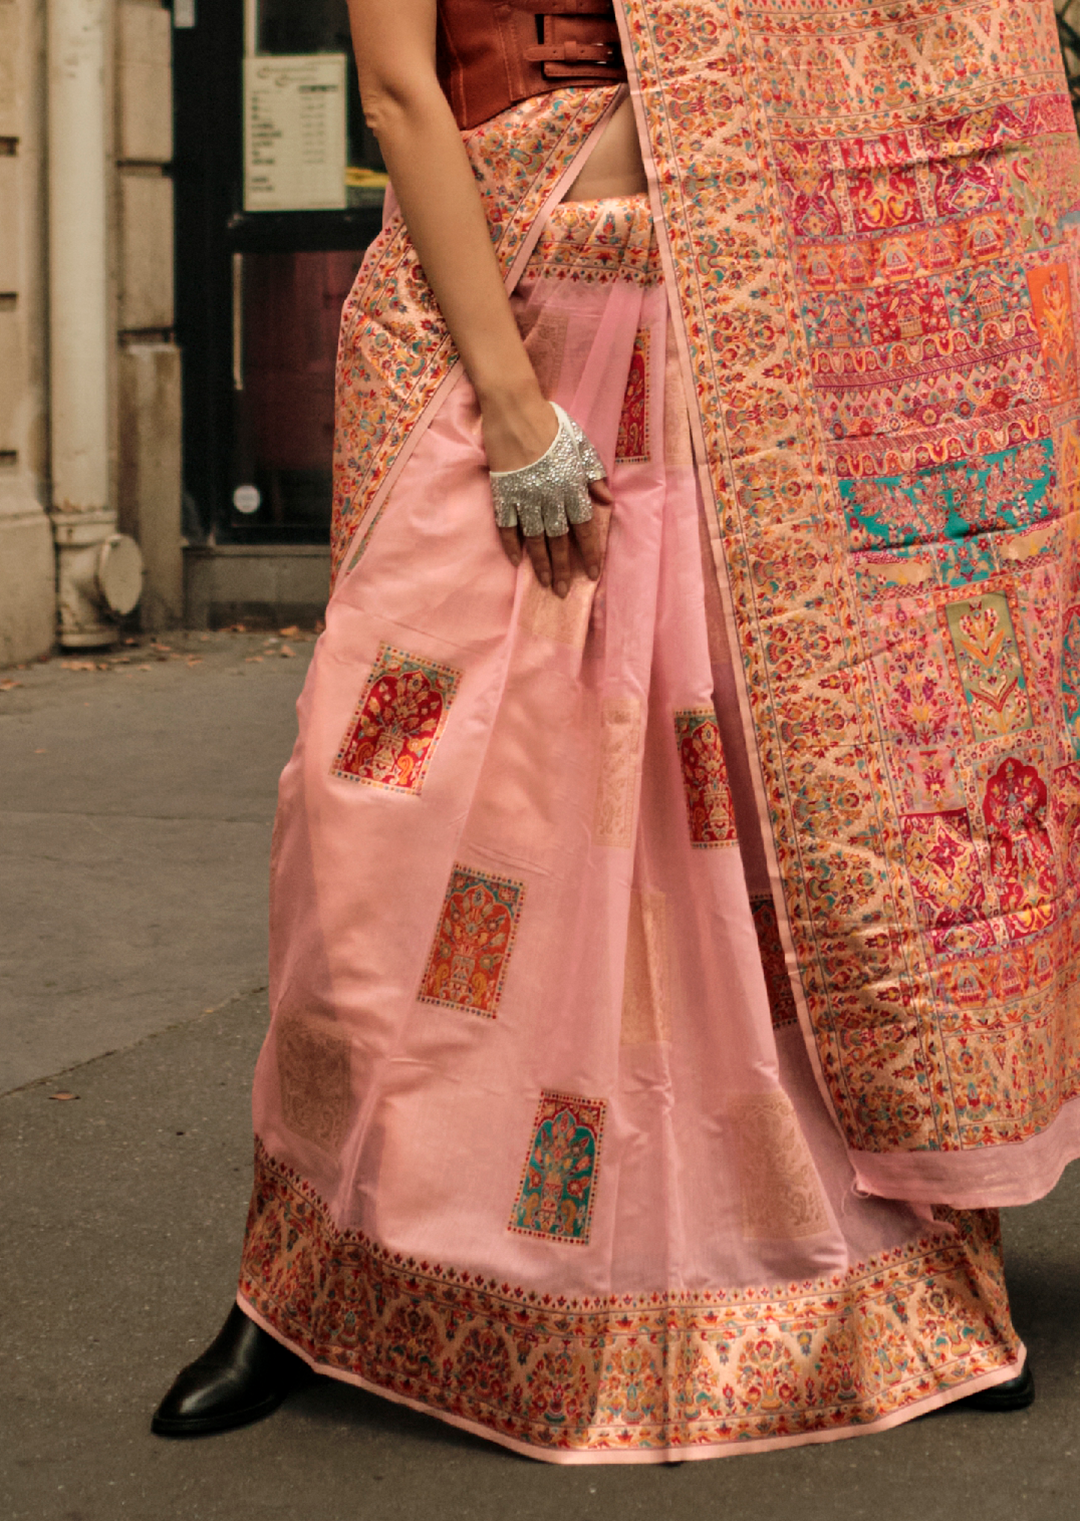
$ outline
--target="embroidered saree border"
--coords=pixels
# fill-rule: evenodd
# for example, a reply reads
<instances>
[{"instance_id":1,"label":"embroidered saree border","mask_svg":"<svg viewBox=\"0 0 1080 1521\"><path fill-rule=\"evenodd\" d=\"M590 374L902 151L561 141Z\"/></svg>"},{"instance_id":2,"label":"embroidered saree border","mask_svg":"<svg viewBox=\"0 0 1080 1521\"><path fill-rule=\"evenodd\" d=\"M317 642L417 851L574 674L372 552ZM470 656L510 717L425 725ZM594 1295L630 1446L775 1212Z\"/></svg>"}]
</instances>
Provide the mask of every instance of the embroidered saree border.
<instances>
[{"instance_id":1,"label":"embroidered saree border","mask_svg":"<svg viewBox=\"0 0 1080 1521\"><path fill-rule=\"evenodd\" d=\"M909 1167L880 1190L920 1198L919 1153L933 1152L934 1189L947 1178L946 1154L1019 1142L1043 1133L1080 1089L1080 703L1080 574L1075 547L1078 468L1075 330L1080 161L1049 0L972 4L935 0L889 7L836 3L619 0L669 273L679 305L721 581L739 647L796 980L824 1088L868 1178L875 1153L906 1153ZM1008 1164L989 1156L988 1171L1009 1195ZM967 731L949 729L949 712L967 716Z\"/></svg>"},{"instance_id":2,"label":"embroidered saree border","mask_svg":"<svg viewBox=\"0 0 1080 1521\"><path fill-rule=\"evenodd\" d=\"M255 1183L240 1280L240 1298L270 1329L325 1373L346 1377L519 1446L533 1455L710 1455L710 1451L850 1434L982 1380L993 1383L1023 1355L1011 1333L995 1217L991 1212L948 1216L954 1227L817 1281L736 1292L669 1293L561 1300L387 1251L357 1232L339 1230L316 1192L257 1142Z\"/></svg>"},{"instance_id":3,"label":"embroidered saree border","mask_svg":"<svg viewBox=\"0 0 1080 1521\"><path fill-rule=\"evenodd\" d=\"M332 576L335 581L347 557L354 564L371 533L397 466L422 432L424 420L457 366L457 355L398 212L372 243L343 308L337 363L332 534ZM617 86L537 97L464 134L464 141L478 184L503 277L511 281L536 238L539 218L621 91Z\"/></svg>"}]
</instances>

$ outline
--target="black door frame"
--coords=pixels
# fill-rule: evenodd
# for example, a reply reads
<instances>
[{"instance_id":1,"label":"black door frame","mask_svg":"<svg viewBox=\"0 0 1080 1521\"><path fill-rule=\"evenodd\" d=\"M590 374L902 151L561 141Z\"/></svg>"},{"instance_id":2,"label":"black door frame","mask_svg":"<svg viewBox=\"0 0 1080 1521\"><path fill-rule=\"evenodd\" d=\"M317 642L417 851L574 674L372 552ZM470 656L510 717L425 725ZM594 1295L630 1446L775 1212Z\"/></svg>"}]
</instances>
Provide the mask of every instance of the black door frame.
<instances>
[{"instance_id":1,"label":"black door frame","mask_svg":"<svg viewBox=\"0 0 1080 1521\"><path fill-rule=\"evenodd\" d=\"M182 357L184 531L190 542L251 542L232 512L236 451L233 376L233 253L364 250L381 227L381 212L377 206L318 212L245 213L243 209L243 98L244 0L201 0L194 28L173 29L176 335Z\"/></svg>"}]
</instances>

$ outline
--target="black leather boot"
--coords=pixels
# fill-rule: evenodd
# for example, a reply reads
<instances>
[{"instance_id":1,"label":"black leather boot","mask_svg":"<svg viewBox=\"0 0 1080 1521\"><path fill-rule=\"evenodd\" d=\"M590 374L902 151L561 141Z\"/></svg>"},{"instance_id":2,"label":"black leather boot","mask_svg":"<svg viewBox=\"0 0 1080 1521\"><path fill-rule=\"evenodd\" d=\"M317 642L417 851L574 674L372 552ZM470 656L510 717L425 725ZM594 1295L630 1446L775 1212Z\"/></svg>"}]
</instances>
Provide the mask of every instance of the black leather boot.
<instances>
[{"instance_id":1,"label":"black leather boot","mask_svg":"<svg viewBox=\"0 0 1080 1521\"><path fill-rule=\"evenodd\" d=\"M1029 1363L1025 1363L1023 1371L1016 1377L966 1397L956 1402L959 1407L995 1412L1004 1412L1025 1408L1031 1405L1035 1397L1035 1386Z\"/></svg>"},{"instance_id":2,"label":"black leather boot","mask_svg":"<svg viewBox=\"0 0 1080 1521\"><path fill-rule=\"evenodd\" d=\"M306 1364L253 1322L238 1306L234 1306L215 1340L199 1358L181 1371L153 1417L151 1429L155 1434L172 1437L196 1436L224 1431L258 1421L272 1413L290 1391L311 1376Z\"/></svg>"}]
</instances>

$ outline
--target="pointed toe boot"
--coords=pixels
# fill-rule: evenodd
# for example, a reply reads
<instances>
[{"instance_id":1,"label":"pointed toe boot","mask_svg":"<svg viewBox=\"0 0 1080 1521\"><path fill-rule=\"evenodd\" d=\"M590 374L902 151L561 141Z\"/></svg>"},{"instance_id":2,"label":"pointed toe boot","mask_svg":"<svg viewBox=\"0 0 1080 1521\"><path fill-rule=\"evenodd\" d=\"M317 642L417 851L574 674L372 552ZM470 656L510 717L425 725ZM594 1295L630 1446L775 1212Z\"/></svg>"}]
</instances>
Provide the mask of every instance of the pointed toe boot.
<instances>
[{"instance_id":1,"label":"pointed toe boot","mask_svg":"<svg viewBox=\"0 0 1080 1521\"><path fill-rule=\"evenodd\" d=\"M288 1393L311 1376L306 1364L253 1322L238 1306L234 1306L215 1340L199 1358L181 1371L152 1419L151 1430L160 1436L181 1437L204 1435L229 1430L261 1420L276 1409Z\"/></svg>"},{"instance_id":2,"label":"pointed toe boot","mask_svg":"<svg viewBox=\"0 0 1080 1521\"><path fill-rule=\"evenodd\" d=\"M1026 1408L1033 1403L1035 1396L1035 1385L1029 1362L1025 1364L1024 1368L1018 1376L966 1397L956 1403L959 1407L993 1412L1005 1412Z\"/></svg>"}]
</instances>

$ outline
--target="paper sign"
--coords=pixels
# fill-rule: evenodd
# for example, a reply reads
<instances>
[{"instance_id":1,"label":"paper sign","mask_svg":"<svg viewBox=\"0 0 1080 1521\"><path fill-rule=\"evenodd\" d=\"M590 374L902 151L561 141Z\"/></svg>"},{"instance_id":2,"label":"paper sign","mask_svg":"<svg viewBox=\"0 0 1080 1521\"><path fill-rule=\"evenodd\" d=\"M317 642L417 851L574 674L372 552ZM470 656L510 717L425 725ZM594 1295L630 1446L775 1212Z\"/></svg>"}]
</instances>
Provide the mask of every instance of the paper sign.
<instances>
[{"instance_id":1,"label":"paper sign","mask_svg":"<svg viewBox=\"0 0 1080 1521\"><path fill-rule=\"evenodd\" d=\"M346 58L342 53L280 56L261 55L244 59L245 101L245 211L268 211L338 209L346 207Z\"/></svg>"}]
</instances>

